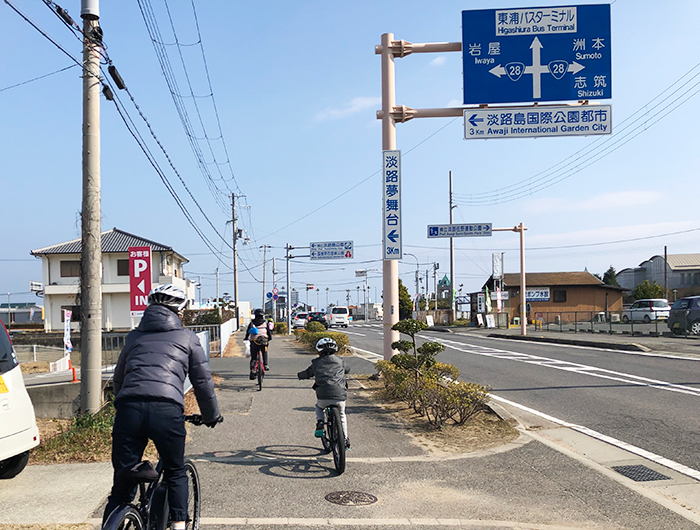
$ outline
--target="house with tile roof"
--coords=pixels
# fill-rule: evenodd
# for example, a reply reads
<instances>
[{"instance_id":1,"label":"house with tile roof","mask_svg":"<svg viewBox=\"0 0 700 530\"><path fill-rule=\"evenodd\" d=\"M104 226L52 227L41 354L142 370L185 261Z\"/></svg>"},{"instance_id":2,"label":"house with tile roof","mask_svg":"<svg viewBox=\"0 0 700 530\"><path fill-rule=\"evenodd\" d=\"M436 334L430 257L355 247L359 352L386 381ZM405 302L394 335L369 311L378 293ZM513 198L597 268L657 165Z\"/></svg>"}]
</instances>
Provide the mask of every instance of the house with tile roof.
<instances>
[{"instance_id":1,"label":"house with tile roof","mask_svg":"<svg viewBox=\"0 0 700 530\"><path fill-rule=\"evenodd\" d=\"M183 266L188 260L169 246L114 228L101 233L102 265L102 307L103 329L107 331L129 329L138 324L140 317L131 318L129 295L129 247L139 246L151 248L152 287L167 283L171 283L184 290L191 302L195 297L195 284L184 277ZM42 260L42 279L44 286L44 331L58 331L63 329L63 310L73 310L73 327L77 328L80 317L80 281L82 244L81 238L33 250L29 253Z\"/></svg>"},{"instance_id":2,"label":"house with tile roof","mask_svg":"<svg viewBox=\"0 0 700 530\"><path fill-rule=\"evenodd\" d=\"M580 272L564 272L526 273L525 284L528 315L528 321L539 319L544 320L555 320L554 315L559 315L559 320L567 322L586 314L593 315L603 312L618 312L622 310L622 297L625 289L615 286L607 285L587 271ZM511 318L520 317L520 294L521 282L519 273L505 273L503 280L503 290L507 293L504 308ZM484 285L491 293L492 301L495 300L493 291L494 287L493 277ZM492 302L492 311L495 311L496 304Z\"/></svg>"},{"instance_id":3,"label":"house with tile roof","mask_svg":"<svg viewBox=\"0 0 700 530\"><path fill-rule=\"evenodd\" d=\"M678 297L700 294L700 254L667 254L666 259L661 255L656 255L641 263L636 267L623 269L618 272L616 277L619 285L630 291L647 279L650 283L656 283L663 287L666 280L668 292L675 290Z\"/></svg>"}]
</instances>

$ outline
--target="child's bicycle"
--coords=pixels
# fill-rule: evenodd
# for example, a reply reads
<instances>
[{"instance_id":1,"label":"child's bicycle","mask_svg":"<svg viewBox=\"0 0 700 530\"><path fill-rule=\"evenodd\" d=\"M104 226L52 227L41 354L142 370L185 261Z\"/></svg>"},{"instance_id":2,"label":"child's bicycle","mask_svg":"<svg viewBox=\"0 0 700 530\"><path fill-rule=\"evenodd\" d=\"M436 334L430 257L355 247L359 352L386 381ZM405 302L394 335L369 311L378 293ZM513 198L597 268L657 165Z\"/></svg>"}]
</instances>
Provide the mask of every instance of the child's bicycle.
<instances>
[{"instance_id":1,"label":"child's bicycle","mask_svg":"<svg viewBox=\"0 0 700 530\"><path fill-rule=\"evenodd\" d=\"M262 391L262 385L265 373L265 366L263 362L263 354L268 346L268 338L261 334L257 334L253 340L253 341L258 347L257 359L255 360L253 372L257 380L258 390Z\"/></svg>"},{"instance_id":2,"label":"child's bicycle","mask_svg":"<svg viewBox=\"0 0 700 530\"><path fill-rule=\"evenodd\" d=\"M169 516L169 508L167 484L163 477L161 459L154 470L147 462L143 462L137 471L123 470L138 487L138 494L132 503L122 505L114 510L103 526L101 530L163 530L170 529L172 525ZM198 530L200 522L201 502L201 494L199 477L194 463L186 458L185 463L188 485L188 494L186 530ZM202 415L185 415L185 420L195 425L202 425Z\"/></svg>"},{"instance_id":3,"label":"child's bicycle","mask_svg":"<svg viewBox=\"0 0 700 530\"><path fill-rule=\"evenodd\" d=\"M321 439L324 449L328 454L332 451L335 468L339 476L345 471L346 457L346 452L345 437L340 416L340 409L338 405L330 405L324 409L324 430Z\"/></svg>"}]
</instances>

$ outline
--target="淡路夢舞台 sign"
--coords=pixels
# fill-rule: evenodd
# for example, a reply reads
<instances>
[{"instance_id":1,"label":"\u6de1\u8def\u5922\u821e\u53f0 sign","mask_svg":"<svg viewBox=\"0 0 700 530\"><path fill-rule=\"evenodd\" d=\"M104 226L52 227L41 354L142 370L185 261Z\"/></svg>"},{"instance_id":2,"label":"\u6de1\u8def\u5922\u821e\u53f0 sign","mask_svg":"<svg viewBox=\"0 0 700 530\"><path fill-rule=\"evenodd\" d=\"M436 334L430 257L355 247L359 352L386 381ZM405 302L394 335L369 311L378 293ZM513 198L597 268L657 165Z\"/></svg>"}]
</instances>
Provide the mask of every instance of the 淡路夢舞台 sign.
<instances>
[{"instance_id":1,"label":"\u6de1\u8def\u5922\u821e\u53f0 sign","mask_svg":"<svg viewBox=\"0 0 700 530\"><path fill-rule=\"evenodd\" d=\"M464 96L464 104L485 104L611 99L611 51L610 4L479 10L462 11Z\"/></svg>"}]
</instances>

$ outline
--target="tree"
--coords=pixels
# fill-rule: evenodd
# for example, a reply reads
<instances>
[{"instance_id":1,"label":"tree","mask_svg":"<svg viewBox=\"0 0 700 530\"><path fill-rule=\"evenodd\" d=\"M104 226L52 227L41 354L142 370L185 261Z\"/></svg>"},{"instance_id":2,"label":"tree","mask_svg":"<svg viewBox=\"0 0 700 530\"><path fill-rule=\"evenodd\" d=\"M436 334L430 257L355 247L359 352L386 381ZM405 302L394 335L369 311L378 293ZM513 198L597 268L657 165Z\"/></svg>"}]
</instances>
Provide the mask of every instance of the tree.
<instances>
[{"instance_id":1,"label":"tree","mask_svg":"<svg viewBox=\"0 0 700 530\"><path fill-rule=\"evenodd\" d=\"M641 299L662 298L663 296L663 288L654 281L651 285L648 280L644 280L642 283L637 285L632 291L632 296L637 300Z\"/></svg>"},{"instance_id":2,"label":"tree","mask_svg":"<svg viewBox=\"0 0 700 530\"><path fill-rule=\"evenodd\" d=\"M617 273L613 266L611 265L608 270L604 274L602 280L605 284L619 287L619 284L616 278Z\"/></svg>"},{"instance_id":3,"label":"tree","mask_svg":"<svg viewBox=\"0 0 700 530\"><path fill-rule=\"evenodd\" d=\"M412 317L413 305L410 295L407 288L402 283L401 279L399 279L399 320L409 319Z\"/></svg>"}]
</instances>

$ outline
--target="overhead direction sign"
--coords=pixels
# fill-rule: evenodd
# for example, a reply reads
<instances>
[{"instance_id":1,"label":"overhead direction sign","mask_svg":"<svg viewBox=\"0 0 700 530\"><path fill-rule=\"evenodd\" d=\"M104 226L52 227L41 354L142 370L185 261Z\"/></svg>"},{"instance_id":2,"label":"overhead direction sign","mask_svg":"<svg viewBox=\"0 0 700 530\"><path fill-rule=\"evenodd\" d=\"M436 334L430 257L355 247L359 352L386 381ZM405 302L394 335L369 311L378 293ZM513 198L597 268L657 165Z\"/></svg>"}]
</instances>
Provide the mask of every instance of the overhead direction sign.
<instances>
[{"instance_id":1,"label":"overhead direction sign","mask_svg":"<svg viewBox=\"0 0 700 530\"><path fill-rule=\"evenodd\" d=\"M611 98L611 40L609 4L542 7L516 9L462 10L464 97L464 104L482 104L607 99Z\"/></svg>"},{"instance_id":2,"label":"overhead direction sign","mask_svg":"<svg viewBox=\"0 0 700 530\"><path fill-rule=\"evenodd\" d=\"M397 260L402 258L401 215L401 155L400 150L387 150L382 152L383 156L382 181L383 195L383 260Z\"/></svg>"},{"instance_id":3,"label":"overhead direction sign","mask_svg":"<svg viewBox=\"0 0 700 530\"><path fill-rule=\"evenodd\" d=\"M333 241L329 242L320 242L310 243L310 259L313 260L338 259L352 259L354 256L354 250L353 241Z\"/></svg>"},{"instance_id":4,"label":"overhead direction sign","mask_svg":"<svg viewBox=\"0 0 700 530\"><path fill-rule=\"evenodd\" d=\"M574 106L564 106L488 109L464 109L464 139L520 138L558 136L571 136L604 135L612 133L612 109L610 105L578 105Z\"/></svg>"},{"instance_id":5,"label":"overhead direction sign","mask_svg":"<svg viewBox=\"0 0 700 530\"><path fill-rule=\"evenodd\" d=\"M433 225L428 225L428 238L466 237L485 236L492 236L492 223L473 223L471 224L455 224Z\"/></svg>"},{"instance_id":6,"label":"overhead direction sign","mask_svg":"<svg viewBox=\"0 0 700 530\"><path fill-rule=\"evenodd\" d=\"M151 247L129 247L130 303L131 317L142 316L144 311L148 304L148 296L150 292L152 284L151 265Z\"/></svg>"}]
</instances>

